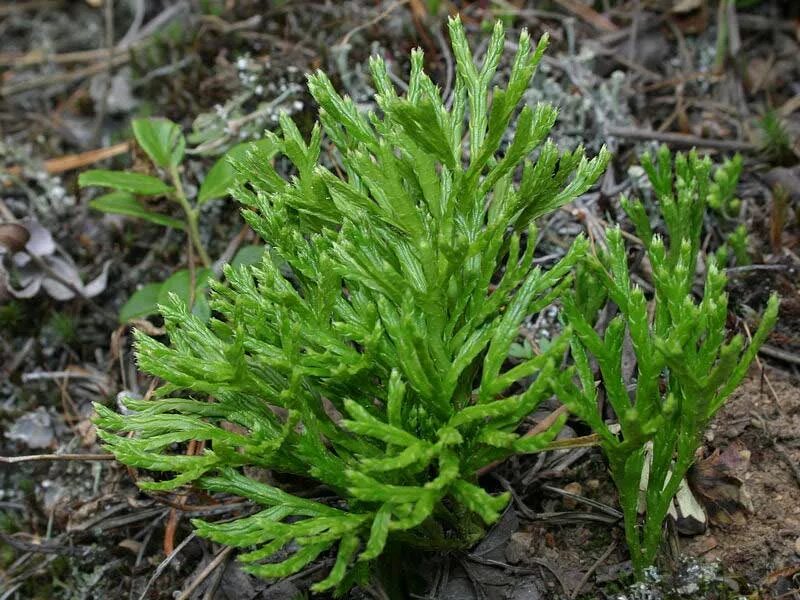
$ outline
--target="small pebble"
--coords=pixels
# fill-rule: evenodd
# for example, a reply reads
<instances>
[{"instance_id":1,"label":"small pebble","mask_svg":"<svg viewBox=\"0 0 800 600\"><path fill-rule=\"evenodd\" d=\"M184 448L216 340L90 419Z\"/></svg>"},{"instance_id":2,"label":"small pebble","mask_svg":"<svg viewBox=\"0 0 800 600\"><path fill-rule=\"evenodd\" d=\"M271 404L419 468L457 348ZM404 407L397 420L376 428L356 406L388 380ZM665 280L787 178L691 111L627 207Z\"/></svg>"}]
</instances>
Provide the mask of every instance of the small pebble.
<instances>
[{"instance_id":1,"label":"small pebble","mask_svg":"<svg viewBox=\"0 0 800 600\"><path fill-rule=\"evenodd\" d=\"M524 532L516 532L511 535L508 543L505 549L505 556L507 561L512 564L517 564L523 562L528 557L532 542L532 537L530 533Z\"/></svg>"},{"instance_id":2,"label":"small pebble","mask_svg":"<svg viewBox=\"0 0 800 600\"><path fill-rule=\"evenodd\" d=\"M582 485L577 482L572 482L564 486L564 491L568 492L574 495L582 496L583 489ZM577 502L572 498L568 497L564 497L563 502L565 507L569 509L573 509L577 506Z\"/></svg>"}]
</instances>

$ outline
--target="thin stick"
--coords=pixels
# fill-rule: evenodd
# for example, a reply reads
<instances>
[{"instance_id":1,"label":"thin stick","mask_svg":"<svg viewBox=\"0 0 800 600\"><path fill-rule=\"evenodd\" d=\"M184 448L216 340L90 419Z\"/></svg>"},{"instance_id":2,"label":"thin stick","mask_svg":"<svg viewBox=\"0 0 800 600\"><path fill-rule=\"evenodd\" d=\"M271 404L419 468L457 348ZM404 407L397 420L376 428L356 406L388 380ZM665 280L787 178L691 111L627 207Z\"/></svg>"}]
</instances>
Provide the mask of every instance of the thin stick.
<instances>
[{"instance_id":1,"label":"thin stick","mask_svg":"<svg viewBox=\"0 0 800 600\"><path fill-rule=\"evenodd\" d=\"M126 153L130 151L130 142L122 142L111 146L87 151L81 153L63 156L44 161L44 168L47 173L52 174L57 174L72 170L78 169L115 156ZM23 169L19 166L11 166L4 170L0 170L0 181L5 175L20 176L23 174Z\"/></svg>"},{"instance_id":2,"label":"thin stick","mask_svg":"<svg viewBox=\"0 0 800 600\"><path fill-rule=\"evenodd\" d=\"M605 16L599 13L586 4L573 0L555 0L558 5L570 12L600 31L611 32L615 32L619 30L617 26Z\"/></svg>"},{"instance_id":3,"label":"thin stick","mask_svg":"<svg viewBox=\"0 0 800 600\"><path fill-rule=\"evenodd\" d=\"M585 574L577 585L573 590L570 596L571 599L575 599L580 591L595 571L610 555L616 547L617 543L614 539L601 556L596 560Z\"/></svg>"},{"instance_id":4,"label":"thin stick","mask_svg":"<svg viewBox=\"0 0 800 600\"><path fill-rule=\"evenodd\" d=\"M611 136L644 141L659 141L681 147L696 147L709 148L728 151L754 151L758 149L757 145L747 142L735 140L725 140L705 138L692 135L669 132L661 132L630 127L617 127L611 126L606 129L606 133Z\"/></svg>"},{"instance_id":5,"label":"thin stick","mask_svg":"<svg viewBox=\"0 0 800 600\"><path fill-rule=\"evenodd\" d=\"M87 67L68 72L51 75L50 74L31 78L27 80L14 84L8 84L0 88L0 97L5 97L33 90L40 87L59 84L68 84L90 76L98 74L107 70L110 63L113 67L117 67L127 63L130 59L129 54L123 54L115 57L109 61L96 63Z\"/></svg>"},{"instance_id":6,"label":"thin stick","mask_svg":"<svg viewBox=\"0 0 800 600\"><path fill-rule=\"evenodd\" d=\"M800 355L795 354L785 350L771 346L767 344L763 344L759 349L759 353L764 355L798 365L800 365Z\"/></svg>"},{"instance_id":7,"label":"thin stick","mask_svg":"<svg viewBox=\"0 0 800 600\"><path fill-rule=\"evenodd\" d=\"M26 53L0 53L0 66L20 68L30 66L38 65L43 63L64 64L71 64L85 62L94 62L98 60L107 60L110 54L107 48L88 50L54 54L49 53L40 49L30 51Z\"/></svg>"},{"instance_id":8,"label":"thin stick","mask_svg":"<svg viewBox=\"0 0 800 600\"><path fill-rule=\"evenodd\" d=\"M30 455L9 457L5 456L0 456L0 463L11 464L31 462L56 461L108 461L117 459L113 454L95 454L85 453L83 454L48 454Z\"/></svg>"},{"instance_id":9,"label":"thin stick","mask_svg":"<svg viewBox=\"0 0 800 600\"><path fill-rule=\"evenodd\" d=\"M218 553L217 555L192 582L175 600L187 600L199 585L224 561L233 549L233 546L228 546Z\"/></svg>"},{"instance_id":10,"label":"thin stick","mask_svg":"<svg viewBox=\"0 0 800 600\"><path fill-rule=\"evenodd\" d=\"M592 434L574 438L568 438L551 442L542 450L544 451L550 451L571 449L592 447L599 446L601 440L599 434Z\"/></svg>"},{"instance_id":11,"label":"thin stick","mask_svg":"<svg viewBox=\"0 0 800 600\"><path fill-rule=\"evenodd\" d=\"M160 563L148 581L138 600L145 600L152 585L160 576L173 559L177 556L190 541L194 539L196 534L192 532Z\"/></svg>"},{"instance_id":12,"label":"thin stick","mask_svg":"<svg viewBox=\"0 0 800 600\"><path fill-rule=\"evenodd\" d=\"M333 47L341 47L346 46L350 38L359 31L373 26L388 16L398 8L408 3L410 0L397 0L389 5L386 9L373 18L361 24L347 32Z\"/></svg>"},{"instance_id":13,"label":"thin stick","mask_svg":"<svg viewBox=\"0 0 800 600\"><path fill-rule=\"evenodd\" d=\"M760 371L764 381L765 381L771 393L778 412L782 415L786 414L782 407L778 396L770 381L762 364L757 355L755 359L756 364ZM752 343L752 336L749 328L746 322L742 322L748 339L748 343Z\"/></svg>"}]
</instances>

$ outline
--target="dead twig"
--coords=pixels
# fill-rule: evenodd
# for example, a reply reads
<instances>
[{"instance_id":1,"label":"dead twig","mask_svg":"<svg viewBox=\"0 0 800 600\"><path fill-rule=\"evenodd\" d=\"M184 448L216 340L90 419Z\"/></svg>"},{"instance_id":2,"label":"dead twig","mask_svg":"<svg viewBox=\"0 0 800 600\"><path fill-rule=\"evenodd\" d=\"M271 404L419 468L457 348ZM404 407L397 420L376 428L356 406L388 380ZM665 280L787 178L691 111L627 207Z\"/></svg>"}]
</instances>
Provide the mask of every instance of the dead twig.
<instances>
[{"instance_id":1,"label":"dead twig","mask_svg":"<svg viewBox=\"0 0 800 600\"><path fill-rule=\"evenodd\" d=\"M726 268L725 271L729 276L741 273L747 273L753 271L786 271L791 269L792 267L780 264L753 264L751 265L743 265L734 267Z\"/></svg>"},{"instance_id":2,"label":"dead twig","mask_svg":"<svg viewBox=\"0 0 800 600\"><path fill-rule=\"evenodd\" d=\"M467 559L473 562L484 565L503 569L516 574L534 574L537 572L529 568L521 567L516 567L500 561L481 557L471 553L466 555ZM549 561L533 557L531 557L527 560L545 568L552 573L565 593L567 593L569 589L564 580L562 574L557 571Z\"/></svg>"},{"instance_id":3,"label":"dead twig","mask_svg":"<svg viewBox=\"0 0 800 600\"><path fill-rule=\"evenodd\" d=\"M106 73L104 79L104 88L100 104L96 112L91 139L94 146L99 140L102 128L108 109L108 101L112 87L114 67L113 63L115 52L114 38L115 34L114 29L114 0L104 0L104 25L106 46L109 52L108 56Z\"/></svg>"},{"instance_id":4,"label":"dead twig","mask_svg":"<svg viewBox=\"0 0 800 600\"><path fill-rule=\"evenodd\" d=\"M566 490L545 484L541 485L541 489L555 493L595 508L617 519L622 519L623 515L620 511L599 501L566 491Z\"/></svg>"},{"instance_id":5,"label":"dead twig","mask_svg":"<svg viewBox=\"0 0 800 600\"><path fill-rule=\"evenodd\" d=\"M110 64L112 68L120 66L127 63L130 59L130 55L126 53L118 56L114 56L111 60L101 62L79 69L65 73L49 74L31 78L15 84L8 84L0 88L0 97L6 97L33 90L45 86L61 84L68 84L103 72L108 69Z\"/></svg>"},{"instance_id":6,"label":"dead twig","mask_svg":"<svg viewBox=\"0 0 800 600\"><path fill-rule=\"evenodd\" d=\"M661 132L631 127L621 127L611 126L606 129L606 134L610 136L642 141L658 141L680 147L693 147L708 148L726 151L756 151L758 146L752 143L736 140L727 140L704 138L693 135L670 132Z\"/></svg>"},{"instance_id":7,"label":"dead twig","mask_svg":"<svg viewBox=\"0 0 800 600\"><path fill-rule=\"evenodd\" d=\"M29 542L0 531L0 540L19 551L46 554L53 554L80 557L85 558L95 552L95 548L88 546L74 546L53 541L41 542Z\"/></svg>"},{"instance_id":8,"label":"dead twig","mask_svg":"<svg viewBox=\"0 0 800 600\"><path fill-rule=\"evenodd\" d=\"M111 454L94 454L86 453L84 454L48 454L30 455L9 457L5 456L0 456L0 463L9 464L13 464L31 462L60 461L108 461L117 459Z\"/></svg>"},{"instance_id":9,"label":"dead twig","mask_svg":"<svg viewBox=\"0 0 800 600\"><path fill-rule=\"evenodd\" d=\"M153 583L157 580L166 568L183 549L188 543L194 539L196 534L192 532L160 563L148 581L138 600L144 600L147 598L148 592Z\"/></svg>"},{"instance_id":10,"label":"dead twig","mask_svg":"<svg viewBox=\"0 0 800 600\"><path fill-rule=\"evenodd\" d=\"M759 348L759 353L764 355L797 365L800 365L800 355L766 344L764 344Z\"/></svg>"},{"instance_id":11,"label":"dead twig","mask_svg":"<svg viewBox=\"0 0 800 600\"><path fill-rule=\"evenodd\" d=\"M372 26L384 19L397 9L407 4L411 0L397 0L389 5L386 9L371 19L355 27L346 33L334 46L342 47L346 46L352 36L357 32Z\"/></svg>"},{"instance_id":12,"label":"dead twig","mask_svg":"<svg viewBox=\"0 0 800 600\"><path fill-rule=\"evenodd\" d=\"M32 50L25 53L0 53L0 66L5 67L12 67L19 68L48 63L63 65L78 63L92 63L99 61L107 60L110 54L107 48L102 49L86 50L52 54L40 49Z\"/></svg>"},{"instance_id":13,"label":"dead twig","mask_svg":"<svg viewBox=\"0 0 800 600\"><path fill-rule=\"evenodd\" d=\"M591 576L596 570L611 554L616 547L618 541L613 540L602 554L592 565L587 572L586 572L572 592L570 598L574 600L577 596L582 588L588 581Z\"/></svg>"},{"instance_id":14,"label":"dead twig","mask_svg":"<svg viewBox=\"0 0 800 600\"><path fill-rule=\"evenodd\" d=\"M782 407L777 393L773 387L759 358L756 356L755 360L756 364L759 369L764 382L766 383L773 397L776 408L781 415L786 414ZM752 343L752 336L749 328L746 322L742 322L748 339L748 343Z\"/></svg>"},{"instance_id":15,"label":"dead twig","mask_svg":"<svg viewBox=\"0 0 800 600\"><path fill-rule=\"evenodd\" d=\"M131 147L131 142L122 142L109 147L96 149L80 153L49 159L44 162L44 169L49 174L57 174L73 170L80 169L98 162L104 160L129 152ZM20 166L13 166L4 170L0 170L0 182L5 174L20 177L23 173L23 168Z\"/></svg>"},{"instance_id":16,"label":"dead twig","mask_svg":"<svg viewBox=\"0 0 800 600\"><path fill-rule=\"evenodd\" d=\"M233 549L233 546L228 546L221 550L217 555L201 572L189 585L184 591L177 596L176 600L187 600L191 595L204 580L226 559Z\"/></svg>"},{"instance_id":17,"label":"dead twig","mask_svg":"<svg viewBox=\"0 0 800 600\"><path fill-rule=\"evenodd\" d=\"M602 31L609 32L616 32L620 29L606 17L596 11L588 5L575 0L555 0L557 4L569 12L575 15L595 28Z\"/></svg>"}]
</instances>

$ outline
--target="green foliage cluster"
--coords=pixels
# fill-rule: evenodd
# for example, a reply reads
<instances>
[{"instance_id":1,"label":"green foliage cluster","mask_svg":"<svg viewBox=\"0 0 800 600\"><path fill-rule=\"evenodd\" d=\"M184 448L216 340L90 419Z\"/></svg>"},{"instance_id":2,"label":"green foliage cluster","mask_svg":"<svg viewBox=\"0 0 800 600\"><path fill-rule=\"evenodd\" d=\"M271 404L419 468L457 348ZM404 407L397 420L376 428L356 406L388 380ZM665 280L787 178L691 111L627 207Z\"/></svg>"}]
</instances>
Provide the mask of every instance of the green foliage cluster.
<instances>
[{"instance_id":1,"label":"green foliage cluster","mask_svg":"<svg viewBox=\"0 0 800 600\"><path fill-rule=\"evenodd\" d=\"M775 110L768 109L758 122L761 132L761 150L763 154L770 162L780 165L791 165L796 163L798 158L795 153L792 146L792 141L786 125L780 116Z\"/></svg>"},{"instance_id":2,"label":"green foliage cluster","mask_svg":"<svg viewBox=\"0 0 800 600\"><path fill-rule=\"evenodd\" d=\"M254 500L263 510L225 523L194 520L199 535L249 550L240 556L251 573L270 578L295 574L321 554L332 550L336 557L327 577L313 589L346 588L368 571L390 543L429 548L468 548L507 505L508 495L492 496L476 484L477 469L513 454L539 451L554 437L563 420L539 435L520 435L519 424L556 384L569 337L559 339L544 352L509 366L506 360L523 318L549 304L569 286L571 268L585 255L588 243L580 237L565 256L546 272L533 264L537 233L531 222L583 194L606 168L607 152L588 161L581 148L561 153L546 137L557 115L553 106L518 107L547 43L546 36L534 47L527 32L521 33L506 88L489 89L505 49L502 25L496 24L481 65L475 63L458 18L448 24L458 71L450 105L423 70L423 53L413 51L407 93L399 95L379 57L370 62L380 112L363 114L350 99L339 96L324 73L309 75L309 88L320 107L320 120L307 143L289 117L280 120L282 135L265 139L295 166L296 174L287 181L270 166L269 156L255 147L234 162L242 175L235 194L246 206L245 219L272 247L257 266L225 269L226 283L210 282L212 318L205 323L174 297L161 308L171 343L166 345L139 332L136 339L140 368L166 381L153 401L127 401L127 417L99 405L97 423L106 446L124 463L170 476L139 483L146 490L169 490L191 483L212 492L226 492ZM313 500L285 491L286 482L297 476L314 480L330 492ZM323 134L332 144L332 164L320 157ZM201 454L184 455L184 445L193 440L205 445Z\"/></svg>"},{"instance_id":3,"label":"green foliage cluster","mask_svg":"<svg viewBox=\"0 0 800 600\"><path fill-rule=\"evenodd\" d=\"M743 164L741 155L737 153L731 158L726 160L714 171L713 180L709 187L709 191L707 201L708 207L726 216L732 216L736 214L742 202L735 195Z\"/></svg>"},{"instance_id":4,"label":"green foliage cluster","mask_svg":"<svg viewBox=\"0 0 800 600\"><path fill-rule=\"evenodd\" d=\"M718 249L717 256L720 265L724 266L728 259L728 255L732 252L736 265L741 266L749 265L752 261L748 250L749 242L749 235L744 224L740 224L728 235L725 244Z\"/></svg>"},{"instance_id":5,"label":"green foliage cluster","mask_svg":"<svg viewBox=\"0 0 800 600\"><path fill-rule=\"evenodd\" d=\"M144 490L169 491L188 484L252 499L262 510L227 522L193 521L199 535L248 550L239 556L250 572L269 579L294 575L325 552L335 557L327 576L312 589L342 591L365 579L398 544L428 549L457 549L471 546L507 505L508 494L492 495L478 485L476 471L513 454L540 451L554 438L564 418L537 436L519 432L524 417L553 392L598 434L620 494L626 537L637 574L655 561L669 505L694 458L704 428L743 377L778 316L775 296L747 348L740 335L727 339L726 276L709 258L701 301L694 292L706 207L731 214L742 161L737 155L712 173L711 162L692 153L672 158L667 148L643 159L667 239L656 233L643 203L623 199L622 204L644 246L652 278L652 295L632 283L621 229L608 231L606 248L592 254L582 236L549 271L535 266L536 219L571 201L597 181L609 158L605 150L589 161L581 148L561 153L547 137L557 115L553 106L519 106L548 41L545 36L535 47L523 30L506 87L489 90L505 48L502 24L495 25L481 65L475 63L458 18L448 22L458 73L452 96L446 100L424 71L421 51L412 52L408 90L400 96L380 58L370 60L379 111L365 114L319 71L308 78L309 89L320 107L319 121L306 141L288 115L280 119L281 134L236 149L210 171L193 205L186 199L178 170L186 143L176 125L165 121L138 121L133 128L139 143L168 180L135 173L89 171L80 182L117 190L94 202L99 209L130 214L141 196L165 196L184 206L189 239L196 244L198 206L230 189L245 206L244 217L270 246L253 264L227 266L224 282L209 278L209 271L181 272L149 292L149 305L159 304L170 340L168 345L136 332L140 368L164 380L154 400L127 400L127 416L97 405L99 435L121 461L157 475L139 482ZM560 298L566 331L539 352L516 343L522 320ZM205 314L190 310L181 296L195 282L212 289ZM311 499L290 491L292 483L307 487L310 480L321 487L321 497ZM277 154L295 167L288 181L271 164ZM746 232L738 229L728 241L738 254L746 250ZM607 425L599 408L606 403L619 423ZM635 356L635 374L625 373L626 349ZM608 324L596 322L602 308L615 315ZM189 442L199 443L200 453L185 453ZM575 366L560 367L568 351ZM322 157L323 135L331 151Z\"/></svg>"},{"instance_id":6,"label":"green foliage cluster","mask_svg":"<svg viewBox=\"0 0 800 600\"><path fill-rule=\"evenodd\" d=\"M655 158L643 156L643 164L654 190L669 241L654 233L642 202L623 199L622 205L644 244L655 294L649 302L642 288L631 283L625 246L619 227L608 232L608 251L587 258L574 290L563 298L564 314L574 333L571 348L581 386L573 387L569 372L563 376L559 394L563 401L599 435L623 508L626 538L637 573L641 576L645 567L653 563L660 545L663 524L671 502L694 457L708 423L742 379L777 318L778 300L774 295L747 349L741 335L726 340L727 296L724 291L727 279L712 258L707 266L702 300L696 301L693 294L705 206L715 182L710 176L711 162L693 153L676 155L674 169L669 151L663 147ZM598 391L590 359L597 362L605 398L618 418L619 433L605 422L598 408ZM600 335L595 329L596 310L608 300L619 310ZM634 380L626 380L622 364L627 340L637 361ZM639 520L639 510L644 509L643 524ZM647 489L640 499L640 489Z\"/></svg>"},{"instance_id":7,"label":"green foliage cluster","mask_svg":"<svg viewBox=\"0 0 800 600\"><path fill-rule=\"evenodd\" d=\"M231 162L240 158L250 151L258 151L261 157L270 158L277 152L270 140L243 143L233 147L211 167L200 185L193 201L187 197L180 171L186 149L186 140L179 126L170 120L161 118L142 118L133 121L132 128L137 143L151 161L153 168L160 176L136 172L95 169L82 173L79 178L79 186L109 188L113 190L90 201L90 207L103 212L137 218L162 226L185 231L192 247L205 267L199 270L180 269L164 281L146 284L136 291L121 308L119 318L122 323L157 313L159 304L165 304L170 294L177 294L200 318L209 319L210 313L206 297L208 279L212 276L210 258L198 232L202 206L212 200L225 197L237 178ZM179 205L183 213L183 219L176 218L155 210L147 202L158 198L165 198ZM245 246L232 262L240 263L253 254L253 246Z\"/></svg>"}]
</instances>

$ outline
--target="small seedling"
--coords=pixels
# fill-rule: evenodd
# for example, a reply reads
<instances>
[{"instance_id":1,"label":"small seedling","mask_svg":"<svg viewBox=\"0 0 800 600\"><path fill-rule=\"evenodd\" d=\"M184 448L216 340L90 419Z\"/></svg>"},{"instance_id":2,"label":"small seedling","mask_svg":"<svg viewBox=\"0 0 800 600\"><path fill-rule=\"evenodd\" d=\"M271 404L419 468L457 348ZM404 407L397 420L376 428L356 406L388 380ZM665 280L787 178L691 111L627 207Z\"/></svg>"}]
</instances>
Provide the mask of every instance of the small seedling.
<instances>
[{"instance_id":1,"label":"small seedling","mask_svg":"<svg viewBox=\"0 0 800 600\"><path fill-rule=\"evenodd\" d=\"M128 171L92 170L80 174L79 183L82 187L97 186L114 190L96 198L89 203L92 208L104 212L138 218L163 226L185 231L192 248L204 266L201 270L183 269L176 272L165 281L147 284L138 289L121 308L119 318L122 323L157 313L158 305L166 302L169 294L176 294L192 307L193 312L206 320L210 315L206 294L208 280L211 275L211 260L200 236L199 223L202 206L212 200L225 197L236 178L231 162L249 152L255 152L269 160L277 150L266 140L239 144L230 150L213 165L201 183L193 202L187 197L181 173L181 167L185 154L186 141L178 125L169 120L160 118L135 119L132 128L137 143L147 155L160 176ZM146 202L157 198L165 198L179 205L183 214L183 220L153 210Z\"/></svg>"},{"instance_id":2,"label":"small seedling","mask_svg":"<svg viewBox=\"0 0 800 600\"><path fill-rule=\"evenodd\" d=\"M736 215L741 205L741 200L736 197L736 190L742 168L742 158L740 154L736 154L733 158L727 160L714 171L713 180L709 188L709 192L707 201L708 207L728 217Z\"/></svg>"},{"instance_id":3,"label":"small seedling","mask_svg":"<svg viewBox=\"0 0 800 600\"><path fill-rule=\"evenodd\" d=\"M791 165L797 162L797 157L792 147L792 141L788 131L786 125L776 111L769 109L758 122L761 132L761 150L764 156L771 162L778 165Z\"/></svg>"}]
</instances>

